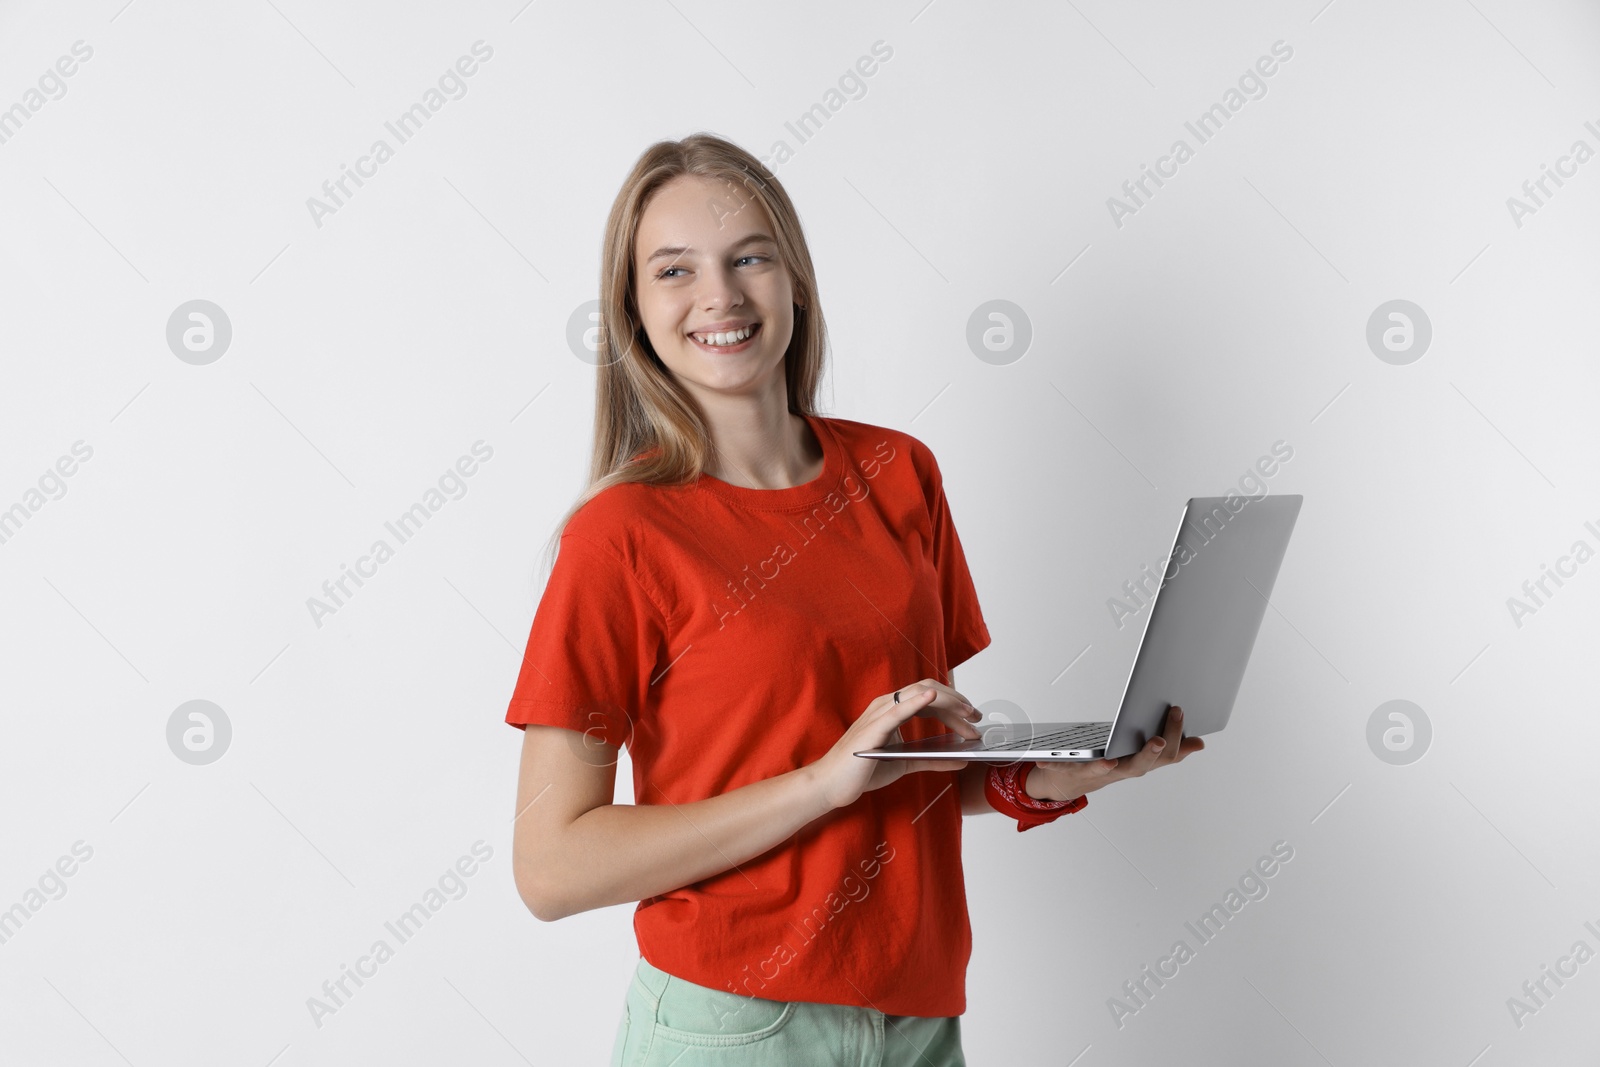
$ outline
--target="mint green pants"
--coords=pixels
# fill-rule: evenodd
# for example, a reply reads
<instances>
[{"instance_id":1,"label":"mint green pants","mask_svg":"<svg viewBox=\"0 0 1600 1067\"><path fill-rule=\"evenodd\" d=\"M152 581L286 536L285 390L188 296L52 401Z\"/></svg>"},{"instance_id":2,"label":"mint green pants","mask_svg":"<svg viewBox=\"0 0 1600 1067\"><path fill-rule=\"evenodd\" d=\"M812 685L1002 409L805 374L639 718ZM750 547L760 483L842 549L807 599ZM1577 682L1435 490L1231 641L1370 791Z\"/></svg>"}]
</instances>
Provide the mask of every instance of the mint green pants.
<instances>
[{"instance_id":1,"label":"mint green pants","mask_svg":"<svg viewBox=\"0 0 1600 1067\"><path fill-rule=\"evenodd\" d=\"M939 1018L886 1015L872 1008L802 1002L778 1002L711 989L669 974L640 959L627 993L623 1018L616 1035L611 1067L761 1067L965 1067L958 1016Z\"/></svg>"}]
</instances>

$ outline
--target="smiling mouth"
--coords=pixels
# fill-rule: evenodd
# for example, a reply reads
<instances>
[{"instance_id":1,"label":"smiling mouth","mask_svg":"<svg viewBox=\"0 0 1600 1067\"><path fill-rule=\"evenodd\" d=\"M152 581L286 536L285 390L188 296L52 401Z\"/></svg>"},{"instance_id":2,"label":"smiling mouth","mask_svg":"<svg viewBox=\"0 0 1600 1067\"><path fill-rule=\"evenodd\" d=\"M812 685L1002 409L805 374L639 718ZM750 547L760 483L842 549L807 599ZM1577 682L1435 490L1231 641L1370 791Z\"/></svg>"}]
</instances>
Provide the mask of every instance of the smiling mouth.
<instances>
[{"instance_id":1,"label":"smiling mouth","mask_svg":"<svg viewBox=\"0 0 1600 1067\"><path fill-rule=\"evenodd\" d=\"M743 351L759 333L762 325L759 321L739 330L706 334L688 334L689 340L699 348L709 352L725 353Z\"/></svg>"}]
</instances>

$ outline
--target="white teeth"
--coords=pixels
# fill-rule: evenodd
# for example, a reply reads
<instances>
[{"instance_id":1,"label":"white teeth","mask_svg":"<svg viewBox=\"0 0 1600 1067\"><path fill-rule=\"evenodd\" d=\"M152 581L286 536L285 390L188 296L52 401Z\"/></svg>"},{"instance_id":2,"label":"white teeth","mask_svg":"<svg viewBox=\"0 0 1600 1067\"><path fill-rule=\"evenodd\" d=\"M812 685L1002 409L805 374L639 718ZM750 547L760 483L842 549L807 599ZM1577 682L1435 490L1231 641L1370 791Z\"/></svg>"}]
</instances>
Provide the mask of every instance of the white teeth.
<instances>
[{"instance_id":1,"label":"white teeth","mask_svg":"<svg viewBox=\"0 0 1600 1067\"><path fill-rule=\"evenodd\" d=\"M708 334L691 334L693 338L702 343L713 346L725 346L739 343L748 338L754 331L753 325L731 332L723 332Z\"/></svg>"}]
</instances>

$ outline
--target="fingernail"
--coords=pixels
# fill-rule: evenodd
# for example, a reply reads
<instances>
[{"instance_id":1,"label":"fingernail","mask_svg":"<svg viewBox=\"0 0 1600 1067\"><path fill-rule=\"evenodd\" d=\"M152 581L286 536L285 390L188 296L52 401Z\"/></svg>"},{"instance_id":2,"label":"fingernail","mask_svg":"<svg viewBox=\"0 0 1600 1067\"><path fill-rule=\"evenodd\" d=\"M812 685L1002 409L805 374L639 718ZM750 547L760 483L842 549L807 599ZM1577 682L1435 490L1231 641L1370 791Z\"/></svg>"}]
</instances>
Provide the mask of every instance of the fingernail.
<instances>
[{"instance_id":1,"label":"fingernail","mask_svg":"<svg viewBox=\"0 0 1600 1067\"><path fill-rule=\"evenodd\" d=\"M1156 738L1153 743L1153 748L1158 751L1162 750L1165 746L1165 741L1161 738Z\"/></svg>"}]
</instances>

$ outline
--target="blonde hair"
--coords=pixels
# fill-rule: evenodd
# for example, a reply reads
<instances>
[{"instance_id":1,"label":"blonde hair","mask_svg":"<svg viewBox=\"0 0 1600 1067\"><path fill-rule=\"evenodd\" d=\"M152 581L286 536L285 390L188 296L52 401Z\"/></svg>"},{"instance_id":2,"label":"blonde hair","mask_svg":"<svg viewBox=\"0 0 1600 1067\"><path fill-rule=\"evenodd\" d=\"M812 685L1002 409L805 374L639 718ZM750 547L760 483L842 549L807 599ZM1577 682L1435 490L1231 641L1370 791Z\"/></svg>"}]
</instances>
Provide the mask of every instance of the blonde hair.
<instances>
[{"instance_id":1,"label":"blonde hair","mask_svg":"<svg viewBox=\"0 0 1600 1067\"><path fill-rule=\"evenodd\" d=\"M634 266L634 246L640 220L651 197L667 183L681 176L711 178L738 185L765 208L782 261L791 276L796 305L793 334L784 360L788 407L792 414L814 415L826 351L826 329L819 302L814 268L797 212L782 185L755 156L724 139L702 131L680 140L654 143L638 159L614 200L604 232L600 276L600 323L593 445L587 486L559 522L544 550L547 574L565 526L581 507L610 486L631 482L676 486L693 481L708 467L713 448L704 416L693 396L678 383L651 347L640 317Z\"/></svg>"}]
</instances>

